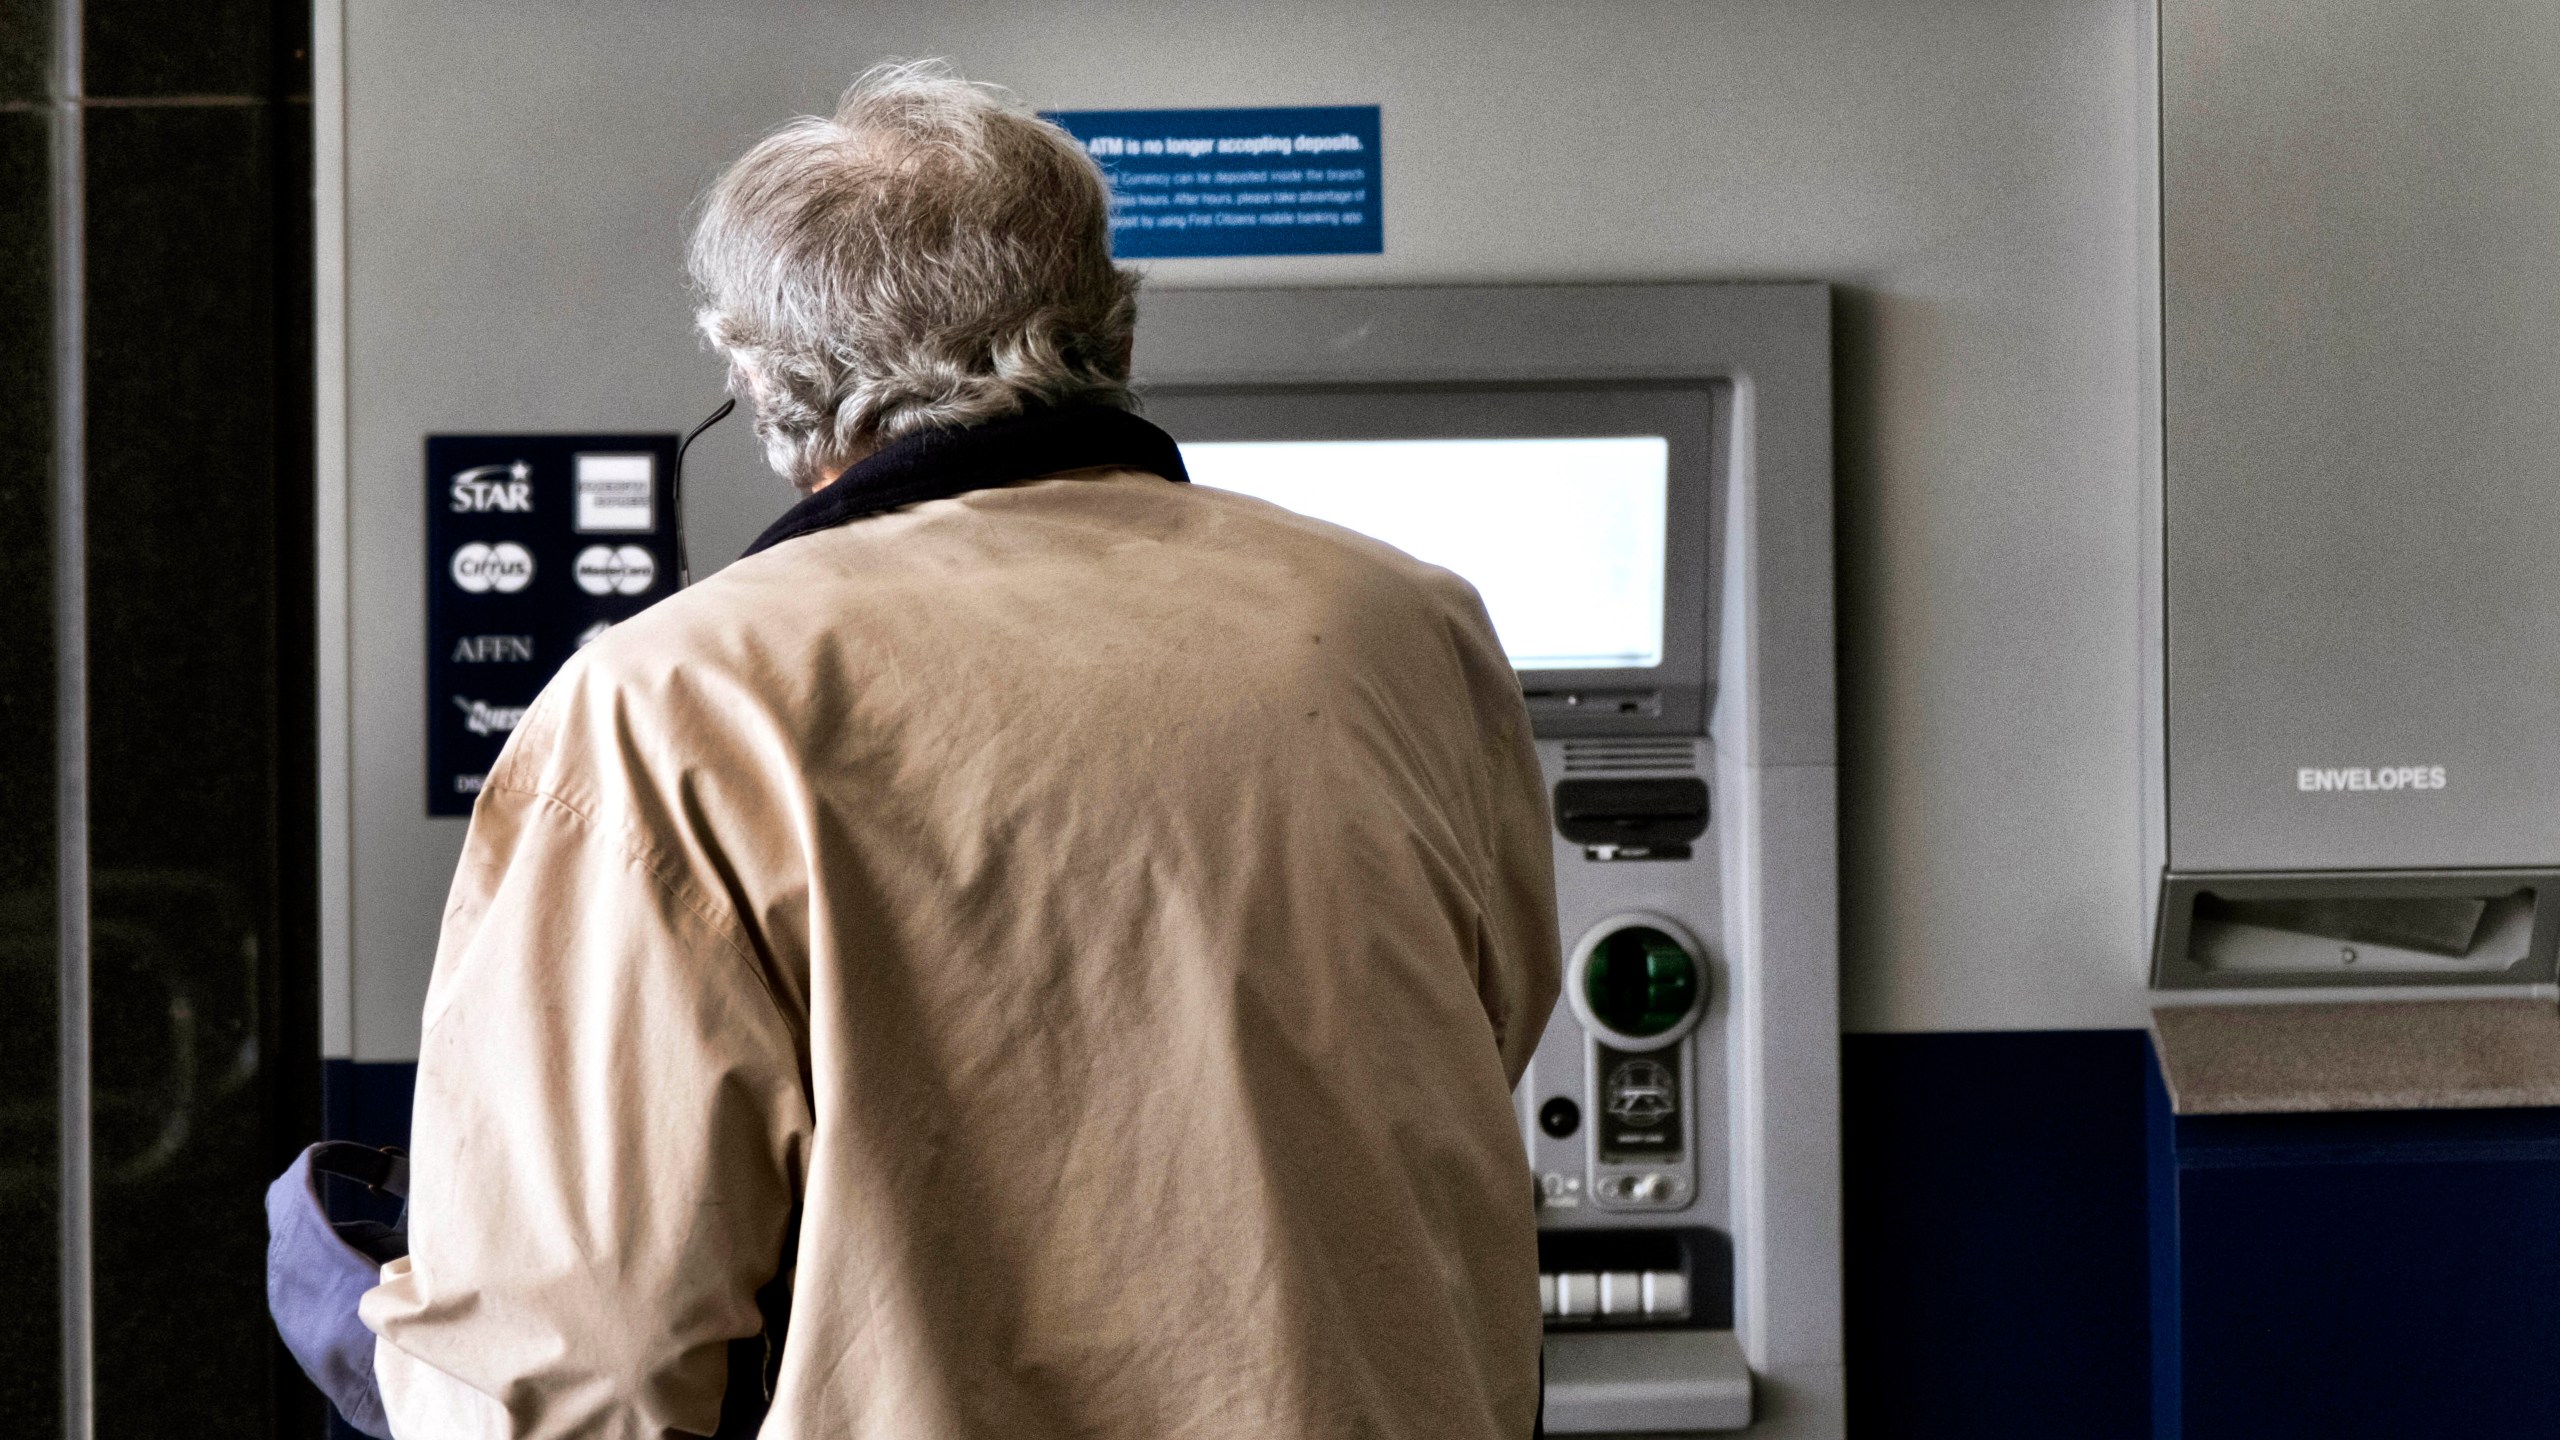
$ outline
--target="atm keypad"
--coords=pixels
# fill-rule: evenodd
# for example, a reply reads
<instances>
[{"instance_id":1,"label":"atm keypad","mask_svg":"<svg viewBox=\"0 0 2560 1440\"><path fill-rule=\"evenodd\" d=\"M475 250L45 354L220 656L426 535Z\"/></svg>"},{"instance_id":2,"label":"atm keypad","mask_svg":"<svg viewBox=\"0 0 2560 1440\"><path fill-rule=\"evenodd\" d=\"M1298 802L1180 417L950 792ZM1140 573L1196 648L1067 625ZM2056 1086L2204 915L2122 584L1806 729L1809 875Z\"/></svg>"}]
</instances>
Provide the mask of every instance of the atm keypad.
<instances>
[{"instance_id":1,"label":"atm keypad","mask_svg":"<svg viewBox=\"0 0 2560 1440\"><path fill-rule=\"evenodd\" d=\"M1540 1280L1541 1311L1548 1319L1589 1321L1599 1323L1677 1321L1689 1316L1686 1276L1676 1270L1541 1273Z\"/></svg>"}]
</instances>

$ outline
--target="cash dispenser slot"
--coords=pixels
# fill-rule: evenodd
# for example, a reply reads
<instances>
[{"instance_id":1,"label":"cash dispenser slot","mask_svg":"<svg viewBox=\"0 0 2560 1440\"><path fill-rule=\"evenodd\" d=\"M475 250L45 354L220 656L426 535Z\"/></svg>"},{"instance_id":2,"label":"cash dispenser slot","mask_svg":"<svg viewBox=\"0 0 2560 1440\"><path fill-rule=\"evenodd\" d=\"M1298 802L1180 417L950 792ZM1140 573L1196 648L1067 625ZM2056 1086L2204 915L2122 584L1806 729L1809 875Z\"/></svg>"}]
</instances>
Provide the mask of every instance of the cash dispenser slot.
<instances>
[{"instance_id":1,"label":"cash dispenser slot","mask_svg":"<svg viewBox=\"0 0 2560 1440\"><path fill-rule=\"evenodd\" d=\"M1733 1332L1733 1249L1729 1236L1704 1226L1644 1229L1544 1230L1539 1237L1541 1299L1546 1314L1544 1427L1547 1434L1697 1433L1747 1428L1751 1417L1751 1376Z\"/></svg>"},{"instance_id":2,"label":"cash dispenser slot","mask_svg":"<svg viewBox=\"0 0 2560 1440\"><path fill-rule=\"evenodd\" d=\"M1704 780L1694 776L1667 777L1571 778L1558 782L1553 795L1556 826L1565 839L1584 847L1586 857L1595 860L1690 859L1692 843L1706 831L1710 817L1710 794Z\"/></svg>"},{"instance_id":3,"label":"cash dispenser slot","mask_svg":"<svg viewBox=\"0 0 2560 1440\"><path fill-rule=\"evenodd\" d=\"M2555 948L2560 948L2560 906L2541 903L2559 895L2560 873L2541 871L2356 872L2168 875L2164 880L2154 959L2154 983L2162 989L2215 989L2534 984L2552 979Z\"/></svg>"}]
</instances>

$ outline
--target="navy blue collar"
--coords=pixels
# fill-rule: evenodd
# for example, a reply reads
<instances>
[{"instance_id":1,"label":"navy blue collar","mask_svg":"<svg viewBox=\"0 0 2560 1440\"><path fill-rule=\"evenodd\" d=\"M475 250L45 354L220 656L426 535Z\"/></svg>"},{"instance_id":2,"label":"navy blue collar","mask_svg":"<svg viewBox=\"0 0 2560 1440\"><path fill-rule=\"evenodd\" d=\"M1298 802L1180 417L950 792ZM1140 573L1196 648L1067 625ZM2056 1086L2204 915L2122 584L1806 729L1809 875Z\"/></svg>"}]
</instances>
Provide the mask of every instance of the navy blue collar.
<instances>
[{"instance_id":1,"label":"navy blue collar","mask_svg":"<svg viewBox=\"0 0 2560 1440\"><path fill-rule=\"evenodd\" d=\"M1108 467L1153 473L1177 484L1189 481L1175 442L1163 430L1127 411L1098 404L1038 409L970 426L922 431L891 443L847 470L832 484L799 502L768 527L744 553L750 556L790 539L916 503L1077 469Z\"/></svg>"}]
</instances>

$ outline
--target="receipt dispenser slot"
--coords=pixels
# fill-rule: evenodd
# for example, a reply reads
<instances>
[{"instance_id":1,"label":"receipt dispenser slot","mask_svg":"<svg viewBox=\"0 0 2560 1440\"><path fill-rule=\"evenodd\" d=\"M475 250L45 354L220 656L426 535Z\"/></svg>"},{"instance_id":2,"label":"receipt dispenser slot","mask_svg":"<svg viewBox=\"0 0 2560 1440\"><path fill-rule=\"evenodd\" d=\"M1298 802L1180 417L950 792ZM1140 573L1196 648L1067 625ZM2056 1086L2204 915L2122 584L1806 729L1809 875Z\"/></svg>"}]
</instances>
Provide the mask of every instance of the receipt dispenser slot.
<instances>
[{"instance_id":1,"label":"receipt dispenser slot","mask_svg":"<svg viewBox=\"0 0 2560 1440\"><path fill-rule=\"evenodd\" d=\"M1688 859L1692 843L1706 832L1710 817L1710 796L1705 781L1694 777L1567 779L1555 785L1554 810L1558 831L1566 840L1582 845L1593 859Z\"/></svg>"}]
</instances>

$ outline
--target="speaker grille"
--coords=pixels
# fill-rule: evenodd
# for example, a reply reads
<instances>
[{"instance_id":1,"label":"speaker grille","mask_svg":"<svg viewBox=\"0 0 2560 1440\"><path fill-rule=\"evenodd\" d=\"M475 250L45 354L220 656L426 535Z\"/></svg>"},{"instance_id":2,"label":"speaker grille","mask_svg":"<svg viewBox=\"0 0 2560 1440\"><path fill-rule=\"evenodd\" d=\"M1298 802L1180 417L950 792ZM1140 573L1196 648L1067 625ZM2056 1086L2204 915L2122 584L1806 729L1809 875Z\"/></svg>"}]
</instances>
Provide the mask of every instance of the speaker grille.
<instances>
[{"instance_id":1,"label":"speaker grille","mask_svg":"<svg viewBox=\"0 0 2560 1440\"><path fill-rule=\"evenodd\" d=\"M1564 741L1564 772L1570 775L1696 773L1695 741L1686 738L1573 739Z\"/></svg>"}]
</instances>

